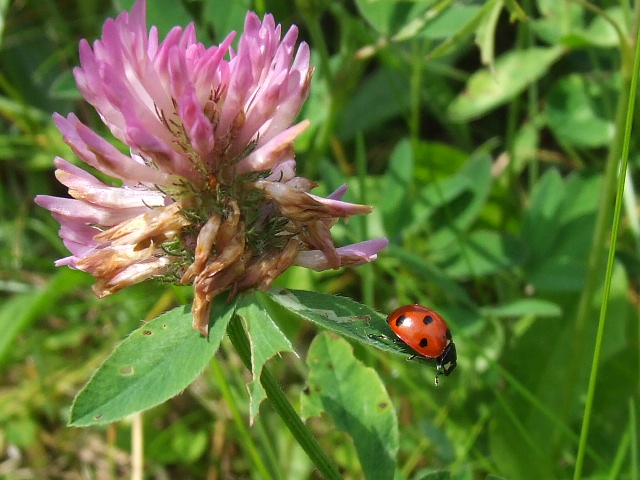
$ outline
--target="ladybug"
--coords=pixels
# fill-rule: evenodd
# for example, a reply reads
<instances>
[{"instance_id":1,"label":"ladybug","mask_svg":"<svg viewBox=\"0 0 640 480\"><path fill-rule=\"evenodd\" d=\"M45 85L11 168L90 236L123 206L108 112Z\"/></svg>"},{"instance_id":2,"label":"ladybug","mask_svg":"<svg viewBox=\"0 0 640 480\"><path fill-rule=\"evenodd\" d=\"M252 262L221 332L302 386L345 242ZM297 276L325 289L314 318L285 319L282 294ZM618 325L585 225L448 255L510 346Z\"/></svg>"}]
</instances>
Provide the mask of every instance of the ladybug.
<instances>
[{"instance_id":1,"label":"ladybug","mask_svg":"<svg viewBox=\"0 0 640 480\"><path fill-rule=\"evenodd\" d=\"M456 367L457 363L456 347L452 340L451 332L447 324L440 314L429 308L421 305L407 305L397 309L387 316L387 322L389 326L401 341L417 352L408 359L412 359L419 355L428 358L435 358L437 371L435 381L436 387L439 383L438 378L439 374L450 375Z\"/></svg>"}]
</instances>

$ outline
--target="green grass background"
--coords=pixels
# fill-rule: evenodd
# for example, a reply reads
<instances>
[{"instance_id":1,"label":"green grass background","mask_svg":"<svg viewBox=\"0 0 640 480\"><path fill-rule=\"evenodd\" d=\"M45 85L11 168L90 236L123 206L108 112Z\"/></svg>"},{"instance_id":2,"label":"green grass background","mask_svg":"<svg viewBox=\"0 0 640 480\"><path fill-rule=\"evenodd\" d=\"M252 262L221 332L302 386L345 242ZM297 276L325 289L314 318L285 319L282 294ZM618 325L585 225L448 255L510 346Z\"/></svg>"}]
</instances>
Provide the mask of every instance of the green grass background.
<instances>
[{"instance_id":1,"label":"green grass background","mask_svg":"<svg viewBox=\"0 0 640 480\"><path fill-rule=\"evenodd\" d=\"M298 172L317 181L325 194L346 181L350 187L347 200L374 205L373 215L333 227L336 243L345 244L384 234L391 242L375 263L355 269L316 273L294 268L278 279L278 285L348 296L385 313L413 301L435 307L449 322L458 348L459 368L435 389L432 368L355 343L355 354L382 377L399 417L400 439L396 479L640 479L638 459L640 219L636 185L640 180L638 135L623 136L627 119L638 120L638 109L629 106L640 6L624 1L414 1L194 1L148 0L148 21L165 33L174 25L196 21L199 41L217 43L231 30L241 31L246 9L272 13L286 27L295 23L312 49L315 72L310 97L301 115L313 125L297 143ZM97 39L104 20L132 4L102 1L0 0L0 391L0 478L104 479L129 477L131 470L131 420L84 429L66 427L71 400L116 344L145 319L190 299L190 290L147 282L100 301L91 294L89 275L53 266L53 260L68 255L57 236L58 224L32 201L36 194L66 195L53 176L52 159L57 155L77 161L51 122L51 114L74 112L99 132L105 130L93 110L80 98L72 78L79 38ZM227 339L208 369L179 396L143 414L145 478L318 478L314 467L267 402L250 428L246 384L251 378ZM302 358L288 354L270 361L269 368L296 407L307 380L306 351L318 330L313 325L284 318L280 326ZM363 478L353 439L335 429L330 416L321 416L308 423L345 478ZM625 177L617 238L611 234L615 191ZM609 276L604 276L608 250L613 249ZM591 398L587 385L598 374ZM621 172L621 157L628 157L628 168ZM586 417L589 422L588 437L581 429Z\"/></svg>"}]
</instances>

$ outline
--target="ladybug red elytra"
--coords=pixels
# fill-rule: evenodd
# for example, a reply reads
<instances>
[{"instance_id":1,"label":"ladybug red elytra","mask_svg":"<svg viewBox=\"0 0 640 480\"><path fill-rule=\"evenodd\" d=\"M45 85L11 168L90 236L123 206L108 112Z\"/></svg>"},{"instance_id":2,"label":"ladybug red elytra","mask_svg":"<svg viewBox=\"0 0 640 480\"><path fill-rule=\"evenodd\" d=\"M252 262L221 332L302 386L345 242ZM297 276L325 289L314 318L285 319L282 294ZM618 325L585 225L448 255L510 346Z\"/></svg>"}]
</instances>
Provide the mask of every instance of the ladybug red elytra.
<instances>
[{"instance_id":1,"label":"ladybug red elytra","mask_svg":"<svg viewBox=\"0 0 640 480\"><path fill-rule=\"evenodd\" d=\"M436 365L437 371L435 381L436 387L438 384L438 377L441 373L446 376L450 375L456 367L457 363L456 347L452 340L451 332L447 324L440 314L429 308L421 305L407 305L397 309L387 316L387 322L390 327L399 338L416 352L411 358L418 355L436 359Z\"/></svg>"}]
</instances>

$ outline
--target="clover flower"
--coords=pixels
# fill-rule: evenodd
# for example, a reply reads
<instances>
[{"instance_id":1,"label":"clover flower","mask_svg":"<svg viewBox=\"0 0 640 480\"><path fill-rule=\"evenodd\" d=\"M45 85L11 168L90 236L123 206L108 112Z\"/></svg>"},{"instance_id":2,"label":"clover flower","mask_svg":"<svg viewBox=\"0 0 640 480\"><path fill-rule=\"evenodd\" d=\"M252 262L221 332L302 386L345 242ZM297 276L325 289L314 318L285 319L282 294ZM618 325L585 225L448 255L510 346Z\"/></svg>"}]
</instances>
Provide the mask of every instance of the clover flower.
<instances>
[{"instance_id":1,"label":"clover flower","mask_svg":"<svg viewBox=\"0 0 640 480\"><path fill-rule=\"evenodd\" d=\"M312 74L309 49L303 41L296 50L297 30L294 25L283 37L271 14L261 20L249 11L236 51L231 48L234 32L219 45L208 48L197 42L194 25L173 28L161 42L154 26L147 32L144 0L140 0L127 12L105 22L102 37L91 46L85 39L80 42L80 66L73 71L82 96L95 108L113 135L131 149L127 156L72 115L53 117L66 142L84 163L117 180L112 187L62 158L55 158L56 178L68 188L71 199L40 195L35 202L50 211L61 226L59 234L72 255L55 262L92 274L97 280L92 290L101 298L149 278L160 278L194 286L193 326L206 336L212 299L225 290L234 294L251 288L265 289L292 264L319 270L360 265L374 259L388 241L383 237L336 249L329 231L338 219L371 212L371 207L343 202L344 186L325 198L309 193L316 183L296 175L293 142L310 124L306 120L293 124L309 91Z\"/></svg>"}]
</instances>

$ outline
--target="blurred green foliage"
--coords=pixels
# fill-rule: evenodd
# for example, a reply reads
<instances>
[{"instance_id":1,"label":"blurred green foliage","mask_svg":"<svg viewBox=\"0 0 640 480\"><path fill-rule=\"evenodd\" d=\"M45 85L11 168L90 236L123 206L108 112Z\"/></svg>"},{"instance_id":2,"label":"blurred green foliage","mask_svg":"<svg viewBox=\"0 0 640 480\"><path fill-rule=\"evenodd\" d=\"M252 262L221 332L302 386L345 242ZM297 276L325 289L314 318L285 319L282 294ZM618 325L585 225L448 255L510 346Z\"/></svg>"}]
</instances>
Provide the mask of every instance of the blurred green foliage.
<instances>
[{"instance_id":1,"label":"blurred green foliage","mask_svg":"<svg viewBox=\"0 0 640 480\"><path fill-rule=\"evenodd\" d=\"M295 23L311 47L315 71L311 95L302 114L313 124L297 144L299 172L318 181L324 193L345 182L351 186L346 200L373 204L375 213L332 229L339 244L385 235L392 242L375 263L356 269L315 273L293 267L278 280L278 285L349 296L383 313L413 301L435 307L450 323L458 349L458 369L435 390L432 367L353 342L356 360L379 372L397 412L399 432L396 479L563 479L572 477L594 344L608 235L598 244L598 217L609 227L612 209L611 180L619 154L620 113L628 84L640 6L624 2L492 1L299 0L195 1L148 0L148 20L165 34L171 26L195 20L200 41L218 42L231 30L241 30L246 8L272 13L286 27ZM72 84L79 38L97 39L103 21L133 2L28 0L0 3L0 332L0 475L4 478L124 478L131 470L130 421L83 429L68 428L70 401L115 345L145 319L190 299L190 291L148 282L99 301L92 296L89 275L53 267L54 260L68 255L57 236L58 223L31 201L36 194L66 194L52 174L54 156L76 161L51 122L51 112L75 112L96 131L106 131ZM250 429L247 383L253 381L226 339L211 366L182 394L144 414L146 478L308 478L316 475L308 459L266 402ZM640 179L638 135L632 136L624 215L616 255L606 333L583 478L638 479L639 330L640 226L636 185ZM278 326L302 358L284 355L267 364L295 404L305 388L308 369L304 360L317 327L292 315L276 315ZM357 452L363 439L352 439L327 415L308 422L346 478L363 478ZM311 349L316 353L327 340L323 335Z\"/></svg>"}]
</instances>

